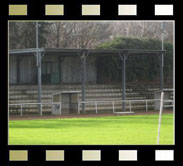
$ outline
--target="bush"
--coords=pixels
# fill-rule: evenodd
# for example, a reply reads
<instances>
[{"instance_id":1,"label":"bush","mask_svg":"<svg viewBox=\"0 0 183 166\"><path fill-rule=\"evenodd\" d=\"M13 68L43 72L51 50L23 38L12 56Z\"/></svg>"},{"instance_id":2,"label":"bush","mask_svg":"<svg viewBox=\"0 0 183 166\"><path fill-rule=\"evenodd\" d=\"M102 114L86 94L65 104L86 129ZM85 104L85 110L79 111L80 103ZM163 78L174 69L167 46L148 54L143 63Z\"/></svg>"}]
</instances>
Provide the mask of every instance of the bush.
<instances>
[{"instance_id":1,"label":"bush","mask_svg":"<svg viewBox=\"0 0 183 166\"><path fill-rule=\"evenodd\" d=\"M128 57L126 66L127 70L126 76L127 82L152 82L159 82L160 76L160 56L154 55L137 55L133 56ZM110 82L117 83L121 81L121 62L120 57L98 57L97 60L98 83L103 83ZM97 47L100 49L142 49L157 50L161 50L161 42L160 40L150 39L128 38L116 38L115 40L108 42L106 42ZM164 81L167 83L171 83L172 85L173 79L173 45L169 43L165 42L164 44L164 48L166 51L164 58Z\"/></svg>"}]
</instances>

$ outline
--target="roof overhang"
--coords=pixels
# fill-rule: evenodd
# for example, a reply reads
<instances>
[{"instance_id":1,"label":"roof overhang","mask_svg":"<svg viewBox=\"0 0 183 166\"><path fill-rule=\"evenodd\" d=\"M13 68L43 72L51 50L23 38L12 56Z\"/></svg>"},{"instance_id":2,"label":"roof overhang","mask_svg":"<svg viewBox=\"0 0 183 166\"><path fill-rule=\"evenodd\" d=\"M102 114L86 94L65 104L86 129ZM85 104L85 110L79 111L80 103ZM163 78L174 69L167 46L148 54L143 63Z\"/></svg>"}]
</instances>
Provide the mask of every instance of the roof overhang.
<instances>
[{"instance_id":1,"label":"roof overhang","mask_svg":"<svg viewBox=\"0 0 183 166\"><path fill-rule=\"evenodd\" d=\"M152 50L134 49L69 49L51 48L29 48L27 49L21 49L9 50L9 55L26 55L35 54L38 52L43 53L46 55L52 55L69 56L73 56L85 54L96 56L110 56L122 54L130 55L139 54L143 54L147 55L152 54L161 54L165 52L166 51L160 50Z\"/></svg>"}]
</instances>

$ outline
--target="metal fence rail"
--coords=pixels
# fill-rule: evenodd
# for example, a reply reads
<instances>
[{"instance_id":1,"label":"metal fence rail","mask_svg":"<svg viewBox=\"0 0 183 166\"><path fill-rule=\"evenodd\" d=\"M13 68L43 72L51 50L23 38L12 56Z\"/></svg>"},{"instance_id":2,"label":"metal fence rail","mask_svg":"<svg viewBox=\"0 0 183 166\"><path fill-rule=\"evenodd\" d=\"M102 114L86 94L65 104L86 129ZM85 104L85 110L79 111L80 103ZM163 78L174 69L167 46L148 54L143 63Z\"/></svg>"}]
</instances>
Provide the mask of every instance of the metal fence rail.
<instances>
[{"instance_id":1,"label":"metal fence rail","mask_svg":"<svg viewBox=\"0 0 183 166\"><path fill-rule=\"evenodd\" d=\"M164 100L163 103L163 107L165 108L169 107L173 107L174 105L174 101L172 100ZM166 104L165 106L164 103L169 103L169 105Z\"/></svg>"},{"instance_id":2,"label":"metal fence rail","mask_svg":"<svg viewBox=\"0 0 183 166\"><path fill-rule=\"evenodd\" d=\"M122 100L106 101L82 101L78 102L78 113L79 115L81 111L80 106L84 104L89 104L94 106L96 114L98 114L99 110L98 105L102 103L104 104L108 104L110 103L112 107L112 112L115 113L115 104L120 103L124 103L122 102L128 103L129 109L130 111L128 112L132 112L132 108L133 108L132 104L141 102L144 103L145 103L145 109L147 113L149 104L147 103L151 102L160 101L160 99L147 99L145 100ZM48 102L46 103L21 103L13 104L9 104L9 106L20 106L20 116L23 116L23 106L28 105L40 105L41 109L40 114L41 117L43 115L42 110L43 105L51 105L53 109L53 105L59 105L60 111L60 115L62 115L62 103L60 102ZM164 100L163 106L165 108L169 107L173 107L174 105L174 100ZM168 104L164 104L165 103L170 103Z\"/></svg>"},{"instance_id":3,"label":"metal fence rail","mask_svg":"<svg viewBox=\"0 0 183 166\"><path fill-rule=\"evenodd\" d=\"M9 104L9 106L20 106L20 116L23 116L23 106L28 105L40 105L41 109L40 113L41 117L43 115L42 112L43 112L42 109L43 105L51 105L53 108L53 105L59 105L60 107L60 116L62 113L61 105L62 106L61 102L51 102L47 103L21 103L13 104Z\"/></svg>"},{"instance_id":4,"label":"metal fence rail","mask_svg":"<svg viewBox=\"0 0 183 166\"><path fill-rule=\"evenodd\" d=\"M143 102L145 103L145 109L147 113L148 109L148 102L151 102L160 101L160 99L147 99L145 100L122 100L106 101L82 101L78 103L78 113L79 115L81 111L80 110L80 106L83 104L91 104L89 105L93 104L95 107L96 115L98 112L98 104L103 103L109 103L107 104L111 103L113 113L115 113L115 104L118 103L122 103L124 102L129 104L129 109L131 113L132 111L132 103L136 103ZM173 100L164 100L164 103L172 103L169 105L164 105L164 107L173 107L174 105L174 104Z\"/></svg>"}]
</instances>

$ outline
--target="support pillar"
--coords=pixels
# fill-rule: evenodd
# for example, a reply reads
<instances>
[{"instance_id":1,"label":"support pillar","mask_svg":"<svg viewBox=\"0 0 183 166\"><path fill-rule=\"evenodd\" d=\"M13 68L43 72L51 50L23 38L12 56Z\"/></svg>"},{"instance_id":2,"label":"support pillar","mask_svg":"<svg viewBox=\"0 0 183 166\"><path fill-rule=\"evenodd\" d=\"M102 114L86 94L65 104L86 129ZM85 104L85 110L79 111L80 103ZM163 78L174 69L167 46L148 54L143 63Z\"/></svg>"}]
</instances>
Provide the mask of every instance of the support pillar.
<instances>
[{"instance_id":1,"label":"support pillar","mask_svg":"<svg viewBox=\"0 0 183 166\"><path fill-rule=\"evenodd\" d=\"M86 78L86 57L85 53L83 53L82 58L83 68L82 66L83 71L82 76L82 100L84 103L85 99L85 92ZM85 105L83 102L82 106L82 110L84 114L85 112Z\"/></svg>"},{"instance_id":2,"label":"support pillar","mask_svg":"<svg viewBox=\"0 0 183 166\"><path fill-rule=\"evenodd\" d=\"M61 70L62 66L62 62L63 62L65 58L58 57L58 62L59 62L58 66L59 70L58 68L59 74L59 84L63 83L62 82L62 68Z\"/></svg>"},{"instance_id":3,"label":"support pillar","mask_svg":"<svg viewBox=\"0 0 183 166\"><path fill-rule=\"evenodd\" d=\"M38 90L38 103L41 103L41 99L42 89L42 82L41 78L42 80L41 67L41 59L42 57L40 52L38 51L37 50L36 57L36 62L37 66L36 64L37 68L37 76ZM40 114L41 112L41 104L38 104L38 110Z\"/></svg>"},{"instance_id":4,"label":"support pillar","mask_svg":"<svg viewBox=\"0 0 183 166\"><path fill-rule=\"evenodd\" d=\"M122 70L122 101L123 99L122 104L122 111L124 111L125 113L126 107L126 103L124 102L126 99L126 60L128 56L127 53L123 53L121 54L120 52L119 56L120 55L121 60L122 64L121 62L122 66L121 68Z\"/></svg>"},{"instance_id":5,"label":"support pillar","mask_svg":"<svg viewBox=\"0 0 183 166\"><path fill-rule=\"evenodd\" d=\"M123 58L122 64L123 63L122 67L123 65L122 70L122 90L123 88L122 95L122 100L125 101L126 99L126 56L124 53ZM126 108L126 104L124 101L122 104L122 109L124 112Z\"/></svg>"},{"instance_id":6,"label":"support pillar","mask_svg":"<svg viewBox=\"0 0 183 166\"><path fill-rule=\"evenodd\" d=\"M16 60L17 62L17 70L16 68L17 74L17 84L20 85L21 83L21 77L20 66L22 59L23 61L24 56L17 56Z\"/></svg>"},{"instance_id":7,"label":"support pillar","mask_svg":"<svg viewBox=\"0 0 183 166\"><path fill-rule=\"evenodd\" d=\"M41 90L42 86L41 88L42 82L41 83L42 78L41 67L41 61L42 57L41 52L39 52L39 29L40 25L37 20L36 25L36 49L37 47L36 55L36 59L37 73L38 89L38 104L39 102L38 107L38 111L41 116L42 114L42 107L41 100L42 88Z\"/></svg>"},{"instance_id":8,"label":"support pillar","mask_svg":"<svg viewBox=\"0 0 183 166\"><path fill-rule=\"evenodd\" d=\"M17 83L19 86L20 82L20 62L21 60L19 56L17 56Z\"/></svg>"}]
</instances>

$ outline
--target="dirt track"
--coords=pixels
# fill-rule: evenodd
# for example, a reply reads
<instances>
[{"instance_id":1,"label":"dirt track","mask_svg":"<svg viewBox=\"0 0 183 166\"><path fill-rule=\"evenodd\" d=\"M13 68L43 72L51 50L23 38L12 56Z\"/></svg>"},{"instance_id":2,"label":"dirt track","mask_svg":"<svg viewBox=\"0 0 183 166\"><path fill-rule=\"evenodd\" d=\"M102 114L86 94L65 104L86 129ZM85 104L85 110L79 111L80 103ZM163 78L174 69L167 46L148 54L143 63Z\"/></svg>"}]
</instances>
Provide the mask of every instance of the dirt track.
<instances>
[{"instance_id":1,"label":"dirt track","mask_svg":"<svg viewBox=\"0 0 183 166\"><path fill-rule=\"evenodd\" d=\"M74 114L70 115L64 115L58 116L48 115L44 115L41 117L42 116L29 115L25 115L21 117L18 115L13 115L9 117L9 120L26 120L41 119L49 119L64 118L82 118L97 117L112 116L123 116L127 114L120 115L116 115L111 113L112 114L107 113L109 114L88 114L72 115ZM145 115L150 114L148 115L155 114L159 114L159 111L151 111L147 112L138 112L134 114L133 114L129 116L138 115ZM165 110L164 109L163 114L172 113L174 112L171 110Z\"/></svg>"}]
</instances>

